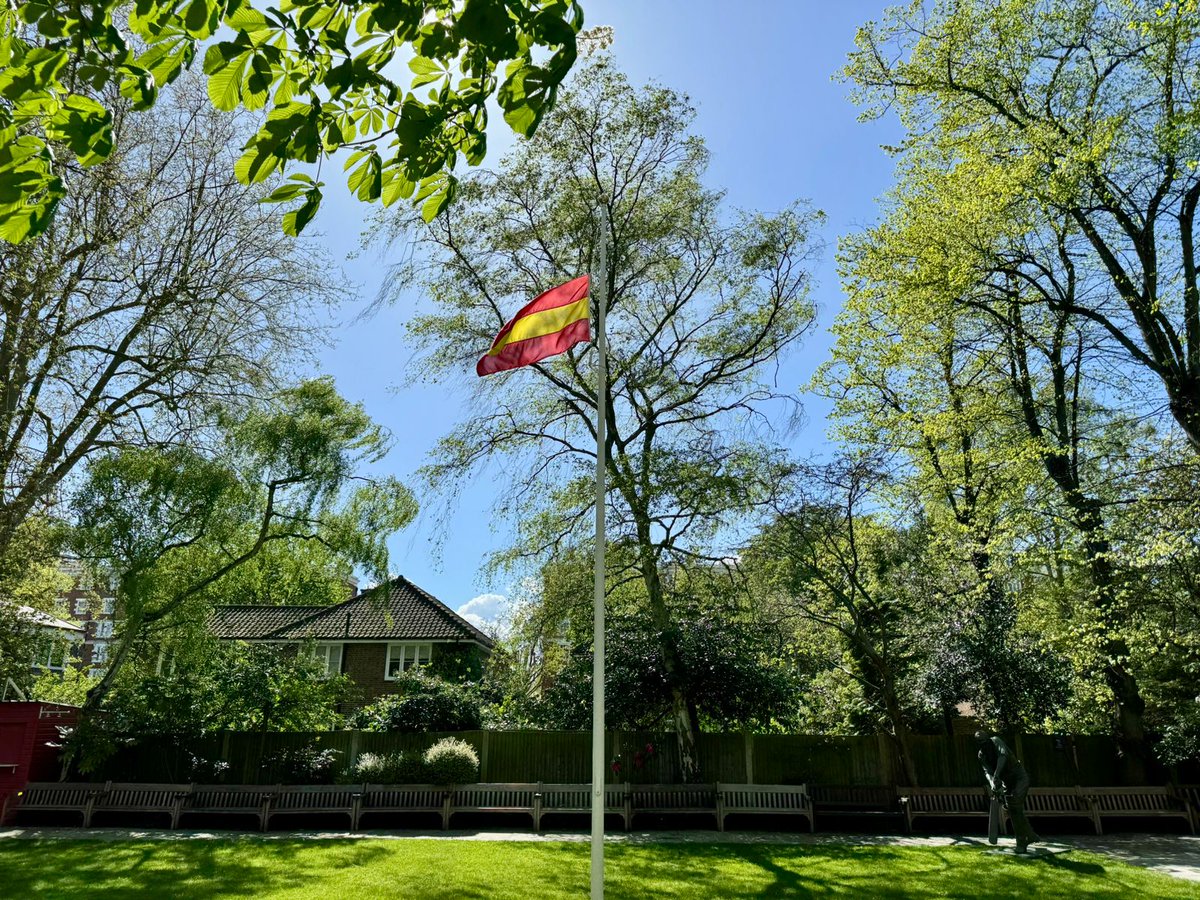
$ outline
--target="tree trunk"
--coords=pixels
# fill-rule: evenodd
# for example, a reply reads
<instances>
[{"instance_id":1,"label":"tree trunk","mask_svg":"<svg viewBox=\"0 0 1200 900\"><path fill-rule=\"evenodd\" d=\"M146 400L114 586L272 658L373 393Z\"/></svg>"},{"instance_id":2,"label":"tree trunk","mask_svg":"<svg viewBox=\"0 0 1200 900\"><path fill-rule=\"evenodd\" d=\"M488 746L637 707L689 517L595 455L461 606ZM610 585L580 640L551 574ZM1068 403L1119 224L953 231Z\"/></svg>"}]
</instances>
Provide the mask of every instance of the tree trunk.
<instances>
[{"instance_id":1,"label":"tree trunk","mask_svg":"<svg viewBox=\"0 0 1200 900\"><path fill-rule=\"evenodd\" d=\"M1182 377L1170 376L1165 378L1168 393L1170 412L1183 431L1193 449L1200 454L1200 375L1190 374Z\"/></svg>"},{"instance_id":2,"label":"tree trunk","mask_svg":"<svg viewBox=\"0 0 1200 900\"><path fill-rule=\"evenodd\" d=\"M671 694L672 712L671 718L676 734L680 757L680 774L684 783L699 783L702 778L697 742L699 727L697 710L690 694L686 668L679 649L676 631L671 620L650 539L648 522L643 540L641 524L639 520L640 557L643 579L647 592L652 620L659 637L659 648L667 683Z\"/></svg>"},{"instance_id":3,"label":"tree trunk","mask_svg":"<svg viewBox=\"0 0 1200 900\"><path fill-rule=\"evenodd\" d=\"M1116 726L1128 777L1136 783L1144 783L1146 776L1146 753L1144 723L1145 706L1135 677L1126 667L1130 649L1124 638L1118 636L1121 623L1117 594L1117 579L1111 560L1111 551L1100 502L1085 492L1078 467L1078 435L1075 412L1071 406L1078 398L1068 399L1068 377L1063 358L1065 319L1061 322L1048 355L1054 386L1053 428L1044 427L1034 395L1018 308L1014 306L1014 319L1018 327L1010 337L1012 356L1011 382L1020 402L1028 433L1037 441L1045 443L1048 449L1042 456L1046 472L1059 489L1071 513L1071 521L1081 536L1093 591L1093 603L1100 613L1104 629L1102 651L1105 658L1104 677L1116 704Z\"/></svg>"},{"instance_id":4,"label":"tree trunk","mask_svg":"<svg viewBox=\"0 0 1200 900\"><path fill-rule=\"evenodd\" d=\"M893 732L891 736L896 747L906 785L914 787L919 785L919 780L911 745L910 732L898 702L894 686L890 686L885 689L885 706L888 717L892 725Z\"/></svg>"}]
</instances>

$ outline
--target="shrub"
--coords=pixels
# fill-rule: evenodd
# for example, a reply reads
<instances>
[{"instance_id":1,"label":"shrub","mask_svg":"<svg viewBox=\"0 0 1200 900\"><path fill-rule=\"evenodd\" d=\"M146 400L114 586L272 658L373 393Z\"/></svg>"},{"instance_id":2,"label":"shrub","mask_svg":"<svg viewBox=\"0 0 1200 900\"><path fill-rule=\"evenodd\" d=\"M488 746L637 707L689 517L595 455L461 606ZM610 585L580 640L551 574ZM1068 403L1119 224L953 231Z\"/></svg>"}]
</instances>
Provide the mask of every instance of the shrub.
<instances>
[{"instance_id":1,"label":"shrub","mask_svg":"<svg viewBox=\"0 0 1200 900\"><path fill-rule=\"evenodd\" d=\"M451 683L420 672L406 672L396 680L397 695L384 697L352 714L347 720L350 727L373 732L397 731L402 732L453 731L479 729L482 722L481 709L477 690L470 686Z\"/></svg>"},{"instance_id":2,"label":"shrub","mask_svg":"<svg viewBox=\"0 0 1200 900\"><path fill-rule=\"evenodd\" d=\"M365 753L360 756L354 766L343 776L343 780L354 783L399 784L416 784L425 783L426 775L423 757L419 752L400 752L392 754Z\"/></svg>"},{"instance_id":3,"label":"shrub","mask_svg":"<svg viewBox=\"0 0 1200 900\"><path fill-rule=\"evenodd\" d=\"M477 781L479 768L479 758L474 748L465 741L455 738L445 738L432 745L424 754L424 765L427 777L431 783L441 785L467 784Z\"/></svg>"},{"instance_id":4,"label":"shrub","mask_svg":"<svg viewBox=\"0 0 1200 900\"><path fill-rule=\"evenodd\" d=\"M327 748L320 750L312 746L283 749L271 755L264 762L272 780L282 783L297 784L333 784L334 763L339 751Z\"/></svg>"},{"instance_id":5,"label":"shrub","mask_svg":"<svg viewBox=\"0 0 1200 900\"><path fill-rule=\"evenodd\" d=\"M201 757L189 752L187 756L188 760L187 769L187 781L192 782L210 784L223 783L230 766L228 762L221 760L211 760Z\"/></svg>"}]
</instances>

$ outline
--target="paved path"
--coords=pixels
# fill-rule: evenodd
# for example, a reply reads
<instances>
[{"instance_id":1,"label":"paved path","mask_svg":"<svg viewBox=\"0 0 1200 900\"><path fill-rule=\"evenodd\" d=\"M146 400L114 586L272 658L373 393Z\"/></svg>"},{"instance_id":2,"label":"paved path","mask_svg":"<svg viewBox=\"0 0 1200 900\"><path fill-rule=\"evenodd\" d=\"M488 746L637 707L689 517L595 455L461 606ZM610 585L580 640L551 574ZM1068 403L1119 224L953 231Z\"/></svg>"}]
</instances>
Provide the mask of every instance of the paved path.
<instances>
[{"instance_id":1,"label":"paved path","mask_svg":"<svg viewBox=\"0 0 1200 900\"><path fill-rule=\"evenodd\" d=\"M588 842L589 834L576 832L470 831L297 831L265 833L188 830L144 830L113 828L43 828L0 828L0 839L119 840L218 840L261 841L347 839L373 839L396 840L427 839L477 841ZM1012 839L1002 838L999 849L992 849L980 836L867 836L847 834L800 834L788 832L725 832L690 830L686 831L640 831L606 834L606 843L790 844L803 845L833 844L863 846L972 846L999 852L1012 852ZM1110 855L1123 861L1183 879L1200 882L1200 837L1156 834L1129 834L1106 836L1063 836L1061 840L1035 844L1037 852L1060 853L1078 849Z\"/></svg>"}]
</instances>

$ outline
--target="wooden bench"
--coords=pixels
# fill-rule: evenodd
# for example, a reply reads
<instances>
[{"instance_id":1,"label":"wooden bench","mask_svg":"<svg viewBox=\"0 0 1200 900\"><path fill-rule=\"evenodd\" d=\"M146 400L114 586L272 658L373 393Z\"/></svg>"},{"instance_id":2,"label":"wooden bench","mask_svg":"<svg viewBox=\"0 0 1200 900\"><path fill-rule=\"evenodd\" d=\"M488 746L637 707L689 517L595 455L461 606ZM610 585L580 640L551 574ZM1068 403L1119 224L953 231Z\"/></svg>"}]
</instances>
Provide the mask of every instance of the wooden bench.
<instances>
[{"instance_id":1,"label":"wooden bench","mask_svg":"<svg viewBox=\"0 0 1200 900\"><path fill-rule=\"evenodd\" d=\"M1182 800L1189 809L1191 817L1191 825L1193 833L1200 831L1200 785L1177 785L1174 789L1175 794Z\"/></svg>"},{"instance_id":2,"label":"wooden bench","mask_svg":"<svg viewBox=\"0 0 1200 900\"><path fill-rule=\"evenodd\" d=\"M1072 787L1032 787L1026 796L1025 811L1027 816L1039 818L1058 817L1087 819L1091 823L1097 834L1101 833L1095 809L1089 798L1079 786Z\"/></svg>"},{"instance_id":3,"label":"wooden bench","mask_svg":"<svg viewBox=\"0 0 1200 900\"><path fill-rule=\"evenodd\" d=\"M213 815L238 815L253 816L257 818L260 832L266 830L272 803L279 790L279 786L248 785L193 785L183 805L182 814Z\"/></svg>"},{"instance_id":4,"label":"wooden bench","mask_svg":"<svg viewBox=\"0 0 1200 900\"><path fill-rule=\"evenodd\" d=\"M164 814L169 817L170 828L177 829L184 802L192 790L192 785L137 783L116 783L108 782L97 797L91 811L91 816L104 812Z\"/></svg>"},{"instance_id":5,"label":"wooden bench","mask_svg":"<svg viewBox=\"0 0 1200 900\"><path fill-rule=\"evenodd\" d=\"M454 790L451 802L451 817L457 813L513 813L528 814L535 827L540 817L541 796L539 783L479 783L459 786Z\"/></svg>"},{"instance_id":6,"label":"wooden bench","mask_svg":"<svg viewBox=\"0 0 1200 900\"><path fill-rule=\"evenodd\" d=\"M730 814L778 814L803 816L807 821L811 833L814 829L812 801L806 786L735 784L717 783L716 788L718 830L725 831L725 818Z\"/></svg>"},{"instance_id":7,"label":"wooden bench","mask_svg":"<svg viewBox=\"0 0 1200 900\"><path fill-rule=\"evenodd\" d=\"M347 816L351 830L357 830L364 789L362 785L280 785L267 813L268 826L272 817L282 815L300 815L343 814Z\"/></svg>"},{"instance_id":8,"label":"wooden bench","mask_svg":"<svg viewBox=\"0 0 1200 900\"><path fill-rule=\"evenodd\" d=\"M443 786L429 785L391 785L365 784L363 788L363 793L359 809L359 819L368 814L401 813L431 813L440 816L442 830L448 829L451 812L452 790ZM357 821L353 827L358 828Z\"/></svg>"},{"instance_id":9,"label":"wooden bench","mask_svg":"<svg viewBox=\"0 0 1200 900\"><path fill-rule=\"evenodd\" d=\"M715 784L698 784L694 785L629 785L631 804L630 821L639 814L675 815L680 814L706 814L717 818L717 792Z\"/></svg>"},{"instance_id":10,"label":"wooden bench","mask_svg":"<svg viewBox=\"0 0 1200 900\"><path fill-rule=\"evenodd\" d=\"M1087 787L1082 789L1094 808L1097 833L1102 833L1102 818L1107 817L1167 817L1182 818L1194 833L1195 826L1189 804L1170 787L1141 786L1137 787Z\"/></svg>"},{"instance_id":11,"label":"wooden bench","mask_svg":"<svg viewBox=\"0 0 1200 900\"><path fill-rule=\"evenodd\" d=\"M92 815L96 800L104 791L105 785L101 783L44 783L37 782L27 784L23 790L17 793L15 800L14 815L25 811L36 812L57 812L76 813L80 815L82 827L90 827Z\"/></svg>"},{"instance_id":12,"label":"wooden bench","mask_svg":"<svg viewBox=\"0 0 1200 900\"><path fill-rule=\"evenodd\" d=\"M983 788L911 787L898 788L900 806L904 813L907 829L911 832L914 820L920 817L981 817L986 819L989 814L989 797L987 791Z\"/></svg>"},{"instance_id":13,"label":"wooden bench","mask_svg":"<svg viewBox=\"0 0 1200 900\"><path fill-rule=\"evenodd\" d=\"M540 801L535 817L535 829L541 831L541 818L548 813L579 814L590 814L592 787L590 783L579 784L539 784ZM632 814L628 784L611 784L605 786L605 814L620 814L626 832L630 829Z\"/></svg>"},{"instance_id":14,"label":"wooden bench","mask_svg":"<svg viewBox=\"0 0 1200 900\"><path fill-rule=\"evenodd\" d=\"M836 785L813 785L808 788L814 814L836 814L878 817L884 816L903 817L897 789L890 786Z\"/></svg>"}]
</instances>

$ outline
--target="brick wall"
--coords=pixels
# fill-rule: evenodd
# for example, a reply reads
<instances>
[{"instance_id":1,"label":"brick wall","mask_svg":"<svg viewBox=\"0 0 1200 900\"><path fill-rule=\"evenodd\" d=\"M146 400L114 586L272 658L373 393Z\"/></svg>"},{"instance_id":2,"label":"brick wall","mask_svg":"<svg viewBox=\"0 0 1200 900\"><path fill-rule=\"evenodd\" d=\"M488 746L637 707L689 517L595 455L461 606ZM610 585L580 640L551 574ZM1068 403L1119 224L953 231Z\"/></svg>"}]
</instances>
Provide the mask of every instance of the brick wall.
<instances>
[{"instance_id":1,"label":"brick wall","mask_svg":"<svg viewBox=\"0 0 1200 900\"><path fill-rule=\"evenodd\" d=\"M395 683L384 679L387 643L348 643L343 646L342 672L349 676L353 683L347 700L343 705L343 712L359 708L384 695L395 693Z\"/></svg>"},{"instance_id":2,"label":"brick wall","mask_svg":"<svg viewBox=\"0 0 1200 900\"><path fill-rule=\"evenodd\" d=\"M342 673L350 677L352 684L346 701L341 704L340 711L345 713L367 705L382 696L396 693L396 682L384 679L387 646L386 642L374 643L347 643L343 645ZM432 666L436 671L439 658L447 654L465 652L463 647L433 643L431 657Z\"/></svg>"}]
</instances>

